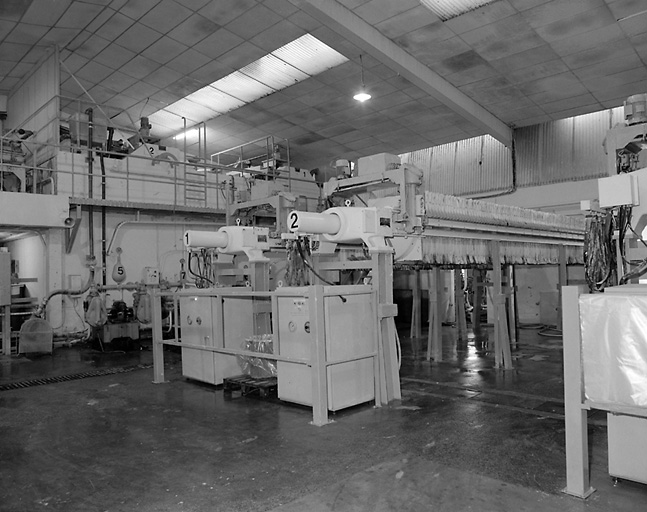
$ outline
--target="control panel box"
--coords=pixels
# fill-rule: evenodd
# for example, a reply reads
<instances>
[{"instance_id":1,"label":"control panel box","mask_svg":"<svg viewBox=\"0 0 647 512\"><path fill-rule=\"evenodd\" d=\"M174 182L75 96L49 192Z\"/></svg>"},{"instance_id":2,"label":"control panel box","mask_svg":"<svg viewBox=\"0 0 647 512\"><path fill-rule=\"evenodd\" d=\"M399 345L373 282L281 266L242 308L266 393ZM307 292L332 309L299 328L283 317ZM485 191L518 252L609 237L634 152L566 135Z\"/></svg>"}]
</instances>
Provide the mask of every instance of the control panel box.
<instances>
[{"instance_id":1,"label":"control panel box","mask_svg":"<svg viewBox=\"0 0 647 512\"><path fill-rule=\"evenodd\" d=\"M143 280L144 284L149 285L158 285L160 281L159 269L156 267L144 267L143 272Z\"/></svg>"}]
</instances>

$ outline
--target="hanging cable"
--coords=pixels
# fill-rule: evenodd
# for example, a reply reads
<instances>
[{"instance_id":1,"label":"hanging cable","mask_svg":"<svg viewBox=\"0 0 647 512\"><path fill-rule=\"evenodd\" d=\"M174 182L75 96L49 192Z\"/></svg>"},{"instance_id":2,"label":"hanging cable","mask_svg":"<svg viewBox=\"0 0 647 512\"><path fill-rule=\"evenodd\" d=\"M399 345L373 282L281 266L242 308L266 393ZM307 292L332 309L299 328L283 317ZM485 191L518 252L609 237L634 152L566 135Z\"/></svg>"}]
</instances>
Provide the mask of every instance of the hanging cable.
<instances>
[{"instance_id":1,"label":"hanging cable","mask_svg":"<svg viewBox=\"0 0 647 512\"><path fill-rule=\"evenodd\" d=\"M326 284L331 286L335 286L335 284L323 278L320 274L316 272L311 264L307 260L300 242L297 238L297 249L302 260L305 266L321 281ZM347 303L347 299L340 294L339 297L343 303Z\"/></svg>"},{"instance_id":2,"label":"hanging cable","mask_svg":"<svg viewBox=\"0 0 647 512\"><path fill-rule=\"evenodd\" d=\"M602 291L605 286L614 285L617 279L615 250L613 240L614 220L612 211L604 214L592 213L587 219L587 225L585 233L584 245L585 277L591 292Z\"/></svg>"}]
</instances>

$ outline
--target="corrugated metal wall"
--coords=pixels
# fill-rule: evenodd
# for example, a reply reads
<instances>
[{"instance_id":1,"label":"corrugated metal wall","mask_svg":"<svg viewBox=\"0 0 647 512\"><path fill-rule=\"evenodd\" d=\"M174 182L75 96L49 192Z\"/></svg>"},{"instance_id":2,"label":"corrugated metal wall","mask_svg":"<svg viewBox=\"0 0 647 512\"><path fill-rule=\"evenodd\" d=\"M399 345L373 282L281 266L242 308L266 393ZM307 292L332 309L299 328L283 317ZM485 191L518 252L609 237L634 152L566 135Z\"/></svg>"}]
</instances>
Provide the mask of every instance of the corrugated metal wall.
<instances>
[{"instance_id":1,"label":"corrugated metal wall","mask_svg":"<svg viewBox=\"0 0 647 512\"><path fill-rule=\"evenodd\" d=\"M606 155L602 144L610 128L623 121L622 107L543 124L515 129L516 187L525 187L596 178L608 175ZM460 196L474 196L504 193L513 187L513 170L512 153L494 138L486 135L479 137L433 147L401 155L403 162L415 165L424 171L425 190Z\"/></svg>"},{"instance_id":2,"label":"corrugated metal wall","mask_svg":"<svg viewBox=\"0 0 647 512\"><path fill-rule=\"evenodd\" d=\"M622 107L547 123L516 129L515 138L517 173L517 186L522 187L597 178L608 174L607 159L603 145L608 130L616 124L623 121Z\"/></svg>"},{"instance_id":3,"label":"corrugated metal wall","mask_svg":"<svg viewBox=\"0 0 647 512\"><path fill-rule=\"evenodd\" d=\"M485 194L504 191L511 187L513 181L511 152L507 148L490 136L487 135L416 151L401 156L403 162L412 164L425 171L424 180L425 190L460 196Z\"/></svg>"}]
</instances>

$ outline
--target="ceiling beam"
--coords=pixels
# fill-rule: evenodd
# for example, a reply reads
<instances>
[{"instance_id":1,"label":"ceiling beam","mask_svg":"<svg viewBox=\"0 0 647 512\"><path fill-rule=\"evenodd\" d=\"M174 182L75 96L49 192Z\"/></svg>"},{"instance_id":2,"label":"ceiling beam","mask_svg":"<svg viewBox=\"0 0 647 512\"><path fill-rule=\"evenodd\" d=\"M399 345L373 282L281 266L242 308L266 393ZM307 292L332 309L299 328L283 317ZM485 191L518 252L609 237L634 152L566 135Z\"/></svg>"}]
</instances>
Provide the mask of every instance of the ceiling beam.
<instances>
[{"instance_id":1,"label":"ceiling beam","mask_svg":"<svg viewBox=\"0 0 647 512\"><path fill-rule=\"evenodd\" d=\"M465 119L486 132L508 147L512 146L512 129L507 125L435 72L419 61L358 16L335 0L303 0L296 3L302 9L316 19L354 44L367 53L392 69Z\"/></svg>"}]
</instances>

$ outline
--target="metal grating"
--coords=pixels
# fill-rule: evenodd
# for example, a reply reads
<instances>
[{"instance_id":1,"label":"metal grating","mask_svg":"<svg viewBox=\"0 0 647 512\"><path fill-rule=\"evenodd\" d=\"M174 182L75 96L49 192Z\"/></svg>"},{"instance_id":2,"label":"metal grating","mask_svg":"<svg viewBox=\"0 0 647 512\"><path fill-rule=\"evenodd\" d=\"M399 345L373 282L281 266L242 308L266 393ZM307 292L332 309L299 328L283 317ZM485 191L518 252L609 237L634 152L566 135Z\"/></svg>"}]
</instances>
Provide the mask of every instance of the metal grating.
<instances>
[{"instance_id":1,"label":"metal grating","mask_svg":"<svg viewBox=\"0 0 647 512\"><path fill-rule=\"evenodd\" d=\"M5 384L0 385L0 391L28 388L36 386L45 385L83 379L86 378L125 373L131 372L137 370L149 369L153 367L152 363L147 365L139 365L126 367L110 368L68 375L49 377Z\"/></svg>"}]
</instances>

